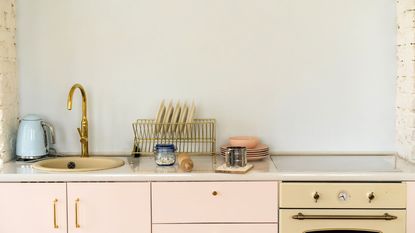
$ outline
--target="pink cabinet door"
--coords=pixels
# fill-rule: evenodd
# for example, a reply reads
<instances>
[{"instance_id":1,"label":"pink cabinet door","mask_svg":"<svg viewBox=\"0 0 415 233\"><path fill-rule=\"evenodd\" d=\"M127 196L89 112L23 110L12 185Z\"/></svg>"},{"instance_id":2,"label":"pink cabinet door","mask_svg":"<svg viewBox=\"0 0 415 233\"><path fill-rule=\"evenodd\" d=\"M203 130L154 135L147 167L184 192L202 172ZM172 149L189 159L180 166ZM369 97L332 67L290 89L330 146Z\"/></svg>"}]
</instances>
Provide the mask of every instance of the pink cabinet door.
<instances>
[{"instance_id":1,"label":"pink cabinet door","mask_svg":"<svg viewBox=\"0 0 415 233\"><path fill-rule=\"evenodd\" d=\"M278 219L278 182L156 182L152 184L152 203L153 223L276 223Z\"/></svg>"},{"instance_id":2,"label":"pink cabinet door","mask_svg":"<svg viewBox=\"0 0 415 233\"><path fill-rule=\"evenodd\" d=\"M407 185L407 233L415 233L415 182L408 182Z\"/></svg>"},{"instance_id":3,"label":"pink cabinet door","mask_svg":"<svg viewBox=\"0 0 415 233\"><path fill-rule=\"evenodd\" d=\"M67 233L66 216L66 184L62 183L0 183L0 233Z\"/></svg>"},{"instance_id":4,"label":"pink cabinet door","mask_svg":"<svg viewBox=\"0 0 415 233\"><path fill-rule=\"evenodd\" d=\"M150 191L150 183L68 183L68 233L151 233L151 228Z\"/></svg>"},{"instance_id":5,"label":"pink cabinet door","mask_svg":"<svg viewBox=\"0 0 415 233\"><path fill-rule=\"evenodd\" d=\"M278 228L277 224L153 224L153 233L278 233Z\"/></svg>"}]
</instances>

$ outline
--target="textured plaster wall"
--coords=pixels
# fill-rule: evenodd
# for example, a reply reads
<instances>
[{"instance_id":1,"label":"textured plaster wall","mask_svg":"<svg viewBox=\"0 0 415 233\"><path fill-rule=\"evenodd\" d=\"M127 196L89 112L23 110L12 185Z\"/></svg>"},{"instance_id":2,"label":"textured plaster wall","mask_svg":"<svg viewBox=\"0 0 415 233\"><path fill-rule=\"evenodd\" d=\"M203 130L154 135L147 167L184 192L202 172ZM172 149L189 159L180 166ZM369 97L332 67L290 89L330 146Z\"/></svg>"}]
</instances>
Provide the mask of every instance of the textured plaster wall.
<instances>
[{"instance_id":1,"label":"textured plaster wall","mask_svg":"<svg viewBox=\"0 0 415 233\"><path fill-rule=\"evenodd\" d=\"M15 136L17 128L18 122L18 84L16 72L16 42L15 38L16 32L16 21L15 0L1 0L0 3L0 157L3 161L7 161L13 158L14 152Z\"/></svg>"},{"instance_id":2,"label":"textured plaster wall","mask_svg":"<svg viewBox=\"0 0 415 233\"><path fill-rule=\"evenodd\" d=\"M397 0L397 21L398 25L397 40L397 57L398 61L397 74L397 121L396 125L397 133L397 146L398 152L401 156L410 160L415 161L415 0Z\"/></svg>"}]
</instances>

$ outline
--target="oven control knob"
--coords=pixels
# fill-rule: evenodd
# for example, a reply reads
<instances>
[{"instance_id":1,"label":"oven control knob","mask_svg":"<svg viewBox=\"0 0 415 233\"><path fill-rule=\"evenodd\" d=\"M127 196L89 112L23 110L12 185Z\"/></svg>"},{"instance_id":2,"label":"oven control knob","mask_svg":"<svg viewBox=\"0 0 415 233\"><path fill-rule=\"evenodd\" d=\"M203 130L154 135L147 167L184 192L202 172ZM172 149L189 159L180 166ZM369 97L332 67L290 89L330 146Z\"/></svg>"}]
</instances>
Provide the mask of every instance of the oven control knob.
<instances>
[{"instance_id":1,"label":"oven control knob","mask_svg":"<svg viewBox=\"0 0 415 233\"><path fill-rule=\"evenodd\" d=\"M371 203L375 198L374 192L370 192L368 195L369 203Z\"/></svg>"},{"instance_id":2,"label":"oven control knob","mask_svg":"<svg viewBox=\"0 0 415 233\"><path fill-rule=\"evenodd\" d=\"M320 194L318 192L314 192L313 197L313 198L315 201L317 203L320 197Z\"/></svg>"},{"instance_id":3,"label":"oven control knob","mask_svg":"<svg viewBox=\"0 0 415 233\"><path fill-rule=\"evenodd\" d=\"M338 198L340 201L347 201L349 198L349 196L347 192L341 191L340 193L339 191Z\"/></svg>"}]
</instances>

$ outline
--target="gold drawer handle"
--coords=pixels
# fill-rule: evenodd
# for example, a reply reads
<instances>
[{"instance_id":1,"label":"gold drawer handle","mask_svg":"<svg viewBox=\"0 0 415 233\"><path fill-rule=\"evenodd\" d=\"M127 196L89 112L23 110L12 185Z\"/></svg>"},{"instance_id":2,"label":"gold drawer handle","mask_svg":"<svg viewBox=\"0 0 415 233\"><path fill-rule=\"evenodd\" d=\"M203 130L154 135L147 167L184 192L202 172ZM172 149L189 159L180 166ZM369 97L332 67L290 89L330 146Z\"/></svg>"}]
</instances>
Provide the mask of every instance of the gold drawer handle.
<instances>
[{"instance_id":1,"label":"gold drawer handle","mask_svg":"<svg viewBox=\"0 0 415 233\"><path fill-rule=\"evenodd\" d=\"M76 228L80 228L79 220L78 219L79 215L78 211L79 213L79 204L80 200L78 197L75 202L75 226Z\"/></svg>"},{"instance_id":2,"label":"gold drawer handle","mask_svg":"<svg viewBox=\"0 0 415 233\"><path fill-rule=\"evenodd\" d=\"M54 216L53 220L54 228L56 229L60 228L59 227L57 223L57 210L56 208L58 200L56 197L53 202L53 216Z\"/></svg>"},{"instance_id":3,"label":"gold drawer handle","mask_svg":"<svg viewBox=\"0 0 415 233\"><path fill-rule=\"evenodd\" d=\"M388 220L386 221L398 219L397 218L397 216L389 215L391 214L386 213L382 215L306 215L301 213L297 213L299 214L292 216L293 219L300 220Z\"/></svg>"},{"instance_id":4,"label":"gold drawer handle","mask_svg":"<svg viewBox=\"0 0 415 233\"><path fill-rule=\"evenodd\" d=\"M213 196L217 196L218 194L218 192L217 191L213 191L212 194Z\"/></svg>"}]
</instances>

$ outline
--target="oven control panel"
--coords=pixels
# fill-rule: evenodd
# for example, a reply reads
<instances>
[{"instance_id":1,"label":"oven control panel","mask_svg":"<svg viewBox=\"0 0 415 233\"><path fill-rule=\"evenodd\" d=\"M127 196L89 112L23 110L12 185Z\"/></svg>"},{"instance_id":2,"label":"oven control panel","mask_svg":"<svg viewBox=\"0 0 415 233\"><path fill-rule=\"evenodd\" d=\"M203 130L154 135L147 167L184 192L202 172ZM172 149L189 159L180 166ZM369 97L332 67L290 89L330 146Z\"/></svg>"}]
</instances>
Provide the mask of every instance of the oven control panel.
<instances>
[{"instance_id":1,"label":"oven control panel","mask_svg":"<svg viewBox=\"0 0 415 233\"><path fill-rule=\"evenodd\" d=\"M302 183L296 182L284 182L280 184L280 207L283 208L366 208L406 208L406 183L312 183L306 182Z\"/></svg>"}]
</instances>

